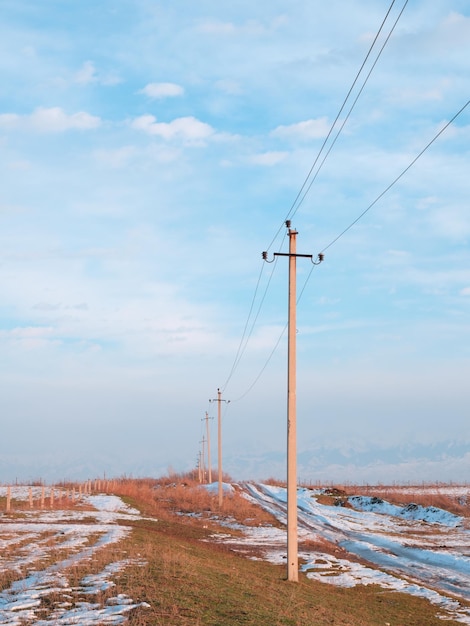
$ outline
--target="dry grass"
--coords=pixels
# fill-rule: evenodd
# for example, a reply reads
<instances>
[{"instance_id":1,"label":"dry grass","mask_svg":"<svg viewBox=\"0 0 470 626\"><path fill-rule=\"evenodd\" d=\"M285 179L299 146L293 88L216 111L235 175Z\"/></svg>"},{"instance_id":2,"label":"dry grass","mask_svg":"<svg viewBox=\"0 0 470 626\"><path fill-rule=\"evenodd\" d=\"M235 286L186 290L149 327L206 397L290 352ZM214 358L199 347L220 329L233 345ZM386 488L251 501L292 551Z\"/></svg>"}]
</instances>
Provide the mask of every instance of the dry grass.
<instances>
[{"instance_id":1,"label":"dry grass","mask_svg":"<svg viewBox=\"0 0 470 626\"><path fill-rule=\"evenodd\" d=\"M208 526L209 517L232 518L242 523L273 523L273 518L248 501L237 491L225 498L222 510L218 507L217 497L199 485L191 475L172 475L158 480L122 478L102 484L100 490L119 495L151 519L135 520L132 534L116 545L104 546L94 553L91 559L72 566L65 573L74 591L72 603L90 599L78 591L83 576L102 571L107 564L127 558L144 561L146 566L131 565L113 576L116 586L93 597L102 607L110 596L126 594L136 602L146 602L151 606L135 609L130 615L130 626L289 626L381 626L387 624L414 626L437 626L443 623L436 615L439 610L424 600L397 593L390 593L373 586L342 589L312 581L301 575L298 585L285 581L285 568L258 561L252 561L230 551L226 546L199 541L208 538L212 531ZM338 547L320 540L301 547L337 554ZM46 618L50 612L63 598L58 595L44 598L41 617ZM393 502L394 491L367 492L364 487L363 495L375 495ZM353 495L360 493L360 488L341 487L337 489ZM10 585L7 572L0 580L0 585L4 588ZM65 554L58 549L50 558L60 560ZM328 498L336 498L334 490ZM438 506L434 498L431 505Z\"/></svg>"},{"instance_id":2,"label":"dry grass","mask_svg":"<svg viewBox=\"0 0 470 626\"><path fill-rule=\"evenodd\" d=\"M252 561L233 553L222 546L196 541L190 527L175 516L169 523L148 525L144 520L125 544L130 554L140 554L149 565L136 571L131 567L117 577L117 589L135 599L148 602L151 607L134 610L130 619L130 626L206 626L261 626L265 624L272 626L377 626L387 624L414 626L436 626L442 623L436 616L436 608L423 600L399 594L391 594L373 586L341 589L312 581L301 575L298 585L285 582L285 568L258 561ZM327 546L318 544L318 548L325 552Z\"/></svg>"},{"instance_id":3,"label":"dry grass","mask_svg":"<svg viewBox=\"0 0 470 626\"><path fill-rule=\"evenodd\" d=\"M410 596L386 592L375 586L340 589L309 580L302 576L298 585L292 585L284 580L285 568L248 560L229 551L225 546L202 544L199 539L208 536L207 519L209 515L232 515L241 522L253 516L252 508L257 509L236 492L232 499L225 498L223 511L218 511L216 499L189 476L179 476L177 480L167 478L157 481L119 481L116 493L124 492L133 504L144 510L149 506L160 511L161 522L151 525L144 521L137 523L131 546L149 563L148 567L137 571L129 569L118 578L118 588L135 599L147 601L151 607L134 611L130 620L131 626L154 625L158 626L195 625L233 626L269 624L275 626L324 626L328 625L371 626L390 624L413 626L431 626L443 623L436 617L437 609L424 601ZM319 540L303 547L342 556L347 555L328 542ZM347 490L331 488L328 498L333 499ZM149 502L141 505L139 494L150 496ZM198 516L182 517L175 514L182 511ZM351 488L351 495L358 492Z\"/></svg>"},{"instance_id":4,"label":"dry grass","mask_svg":"<svg viewBox=\"0 0 470 626\"><path fill-rule=\"evenodd\" d=\"M38 496L37 490L30 502L29 498L23 499L14 498L14 490L10 502L10 513L20 515L28 511L41 510L92 510L92 508L83 501L82 494L79 493L78 486L76 486L75 492L72 496L72 490L66 490L61 487L53 486L55 487L47 487L44 492L44 497ZM7 505L7 497L0 497L0 511L6 511ZM51 489L55 490L51 501Z\"/></svg>"},{"instance_id":5,"label":"dry grass","mask_svg":"<svg viewBox=\"0 0 470 626\"><path fill-rule=\"evenodd\" d=\"M158 480L150 479L120 479L112 483L113 492L133 502L138 502L140 508L144 514L167 520L172 519L175 513L186 515L189 523L194 515L207 520L216 518L225 519L229 518L246 525L259 525L276 522L272 516L246 499L236 486L233 492L224 494L222 507L219 507L217 494L209 491L189 474L165 477ZM230 478L226 477L226 482L230 482Z\"/></svg>"}]
</instances>

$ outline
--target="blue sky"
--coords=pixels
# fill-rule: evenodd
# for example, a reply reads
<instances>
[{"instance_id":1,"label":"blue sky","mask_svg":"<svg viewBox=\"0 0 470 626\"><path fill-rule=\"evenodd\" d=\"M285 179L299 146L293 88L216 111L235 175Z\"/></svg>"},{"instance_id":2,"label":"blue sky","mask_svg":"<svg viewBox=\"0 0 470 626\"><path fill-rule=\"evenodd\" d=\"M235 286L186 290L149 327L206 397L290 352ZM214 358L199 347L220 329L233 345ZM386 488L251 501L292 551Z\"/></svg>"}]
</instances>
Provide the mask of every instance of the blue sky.
<instances>
[{"instance_id":1,"label":"blue sky","mask_svg":"<svg viewBox=\"0 0 470 626\"><path fill-rule=\"evenodd\" d=\"M266 365L287 320L287 261L263 265L260 252L286 250L284 221L298 194L389 7L389 2L253 2L47 1L3 2L0 39L0 155L3 180L0 192L0 322L3 440L9 442L0 459L1 480L107 474L149 474L194 467L203 432L202 420L220 386L229 402L224 417L224 446L227 469L237 478L249 470L252 478L282 473L286 423L286 338ZM382 469L391 480L459 480L466 476L470 459L462 445L470 441L469 406L470 309L469 107L352 229L328 245L390 185L469 99L470 11L467 1L416 1L407 5L331 151L291 222L298 231L298 252L316 255L326 248L324 263L313 270L309 260L299 261L298 354L298 434L301 459L331 450L321 470L324 478L374 481ZM404 5L393 6L367 70ZM316 481L319 470L306 462L299 470L303 477ZM364 73L339 119L342 124L363 80ZM243 336L242 355L229 379ZM363 452L388 450L372 460ZM457 441L458 457L448 452Z\"/></svg>"}]
</instances>

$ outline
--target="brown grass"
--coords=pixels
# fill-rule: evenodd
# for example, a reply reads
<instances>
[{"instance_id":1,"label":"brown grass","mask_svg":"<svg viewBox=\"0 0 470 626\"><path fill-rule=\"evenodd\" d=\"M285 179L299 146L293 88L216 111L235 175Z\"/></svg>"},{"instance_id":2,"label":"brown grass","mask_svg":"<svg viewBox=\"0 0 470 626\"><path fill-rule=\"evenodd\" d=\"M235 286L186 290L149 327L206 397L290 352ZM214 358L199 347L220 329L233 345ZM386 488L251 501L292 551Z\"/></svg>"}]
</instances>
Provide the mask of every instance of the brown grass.
<instances>
[{"instance_id":1,"label":"brown grass","mask_svg":"<svg viewBox=\"0 0 470 626\"><path fill-rule=\"evenodd\" d=\"M387 624L414 626L436 626L441 623L436 616L437 609L425 601L401 594L384 592L381 588L372 586L349 589L340 589L312 581L301 575L299 583L294 585L285 581L285 568L258 561L251 561L232 552L222 546L196 541L189 526L176 517L171 522L147 527L145 521L128 542L131 550L140 554L148 561L148 567L135 571L130 568L117 577L118 589L134 598L148 602L150 607L135 610L131 615L130 626L240 626L244 625L297 626L377 626ZM320 542L317 547L323 551L334 550L333 546L327 546Z\"/></svg>"},{"instance_id":2,"label":"brown grass","mask_svg":"<svg viewBox=\"0 0 470 626\"><path fill-rule=\"evenodd\" d=\"M190 516L197 517L208 520L216 517L223 520L229 518L246 525L261 525L267 523L274 523L274 518L269 514L256 505L247 500L236 486L233 492L224 494L222 508L219 507L217 494L209 491L189 474L161 478L159 479L120 479L113 482L113 492L138 504L143 513L147 515L153 515L161 519L171 519L176 513L188 516L186 521L191 522ZM228 483L231 480L226 477Z\"/></svg>"},{"instance_id":3,"label":"brown grass","mask_svg":"<svg viewBox=\"0 0 470 626\"><path fill-rule=\"evenodd\" d=\"M272 517L247 500L237 491L225 498L222 510L218 508L217 496L207 492L191 475L171 475L158 480L121 478L101 484L100 490L119 495L150 518L125 523L133 526L132 534L117 545L106 546L95 552L90 561L73 565L66 573L72 587L77 589L84 575L102 571L107 564L125 558L142 559L146 566L131 565L112 577L117 586L92 597L102 606L110 596L125 593L136 602L147 602L151 606L136 609L130 615L130 626L294 626L381 626L387 624L414 626L437 626L443 622L437 618L438 609L424 600L397 593L390 593L374 586L340 589L310 580L301 574L298 585L285 581L285 568L258 561L252 561L234 553L227 546L199 541L211 537L210 518L226 519L231 518L243 523L274 523ZM338 547L319 539L299 547L338 554ZM41 616L45 619L63 598L59 595L44 597ZM372 493L364 488L363 495L374 495L392 501L395 488ZM360 494L360 488L341 486L337 489L353 495ZM74 591L72 602L89 601L90 597ZM6 587L13 581L7 572L0 580L0 585ZM49 558L58 560L65 555L59 550ZM333 490L328 498L338 497ZM419 499L411 494L412 501ZM434 497L431 505L437 506Z\"/></svg>"}]
</instances>

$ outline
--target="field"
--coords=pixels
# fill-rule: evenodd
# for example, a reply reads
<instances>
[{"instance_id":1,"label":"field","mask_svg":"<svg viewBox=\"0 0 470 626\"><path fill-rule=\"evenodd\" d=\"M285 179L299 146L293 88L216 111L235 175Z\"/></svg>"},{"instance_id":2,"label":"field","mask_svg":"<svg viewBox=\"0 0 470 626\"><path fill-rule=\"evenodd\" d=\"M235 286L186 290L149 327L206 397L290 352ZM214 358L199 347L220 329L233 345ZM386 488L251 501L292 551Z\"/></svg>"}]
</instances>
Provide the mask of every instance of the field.
<instances>
[{"instance_id":1,"label":"field","mask_svg":"<svg viewBox=\"0 0 470 626\"><path fill-rule=\"evenodd\" d=\"M214 488L197 484L190 476L170 476L155 480L120 479L76 485L0 487L0 624L17 625L125 624L134 625L319 625L401 626L470 623L470 547L468 528L467 487L443 485L395 486L314 486L298 488L300 583L285 581L285 488L273 482L236 484L226 480L224 502L220 510Z\"/></svg>"}]
</instances>

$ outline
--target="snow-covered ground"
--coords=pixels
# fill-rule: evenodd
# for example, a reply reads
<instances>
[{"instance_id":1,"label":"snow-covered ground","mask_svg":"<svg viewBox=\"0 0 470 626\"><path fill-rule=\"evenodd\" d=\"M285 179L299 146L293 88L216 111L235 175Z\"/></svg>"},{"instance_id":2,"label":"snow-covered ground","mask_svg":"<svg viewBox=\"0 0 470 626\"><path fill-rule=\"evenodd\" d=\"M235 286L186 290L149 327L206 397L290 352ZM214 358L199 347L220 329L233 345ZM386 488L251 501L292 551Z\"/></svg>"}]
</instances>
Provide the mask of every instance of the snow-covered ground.
<instances>
[{"instance_id":1,"label":"snow-covered ground","mask_svg":"<svg viewBox=\"0 0 470 626\"><path fill-rule=\"evenodd\" d=\"M322 490L298 489L299 557L301 570L309 577L325 583L347 587L375 584L391 591L399 591L423 597L434 603L442 616L470 625L470 533L464 519L434 507L409 506L397 507L372 495L350 497L349 502L354 508L320 504L317 499ZM99 592L113 588L112 575L133 563L124 555L105 565L101 571L85 576L72 587L67 575L73 565L89 560L102 546L115 545L131 531L122 521L140 518L138 511L127 507L117 495L80 495L81 508L49 509L47 498L43 509L36 506L41 497L41 487L31 488L35 506L31 511L27 505L30 494L29 487L11 487L11 498L27 503L19 519L15 513L0 513L0 574L15 581L0 592L0 625L20 626L26 624L68 626L74 625L123 624L130 610L140 605L138 601L116 593L104 603L99 601ZM272 513L279 521L278 527L241 527L245 537L231 535L229 526L226 533L218 533L213 540L230 542L237 551L251 553L254 546L264 558L281 565L286 561L286 492L284 488L260 484L243 484L245 496ZM452 490L451 494L467 499L467 490ZM6 487L0 487L0 496L6 497ZM230 498L231 485L223 489ZM316 549L306 548L310 542Z\"/></svg>"},{"instance_id":2,"label":"snow-covered ground","mask_svg":"<svg viewBox=\"0 0 470 626\"><path fill-rule=\"evenodd\" d=\"M373 497L354 497L349 500L354 509L321 504L316 500L321 490L298 489L298 531L300 546L307 540L314 540L318 545L327 540L329 549L324 551L299 550L301 569L308 577L325 583L347 587L358 585L377 584L386 589L409 593L426 598L444 611L447 617L470 625L470 534L461 518L437 508L416 506L398 507ZM266 559L279 564L286 563L286 510L287 494L284 488L260 484L244 484L246 496L272 513L281 523L281 528L244 528L245 540L225 534L220 537L221 541L233 543L235 549L243 550L243 543L258 547Z\"/></svg>"},{"instance_id":3,"label":"snow-covered ground","mask_svg":"<svg viewBox=\"0 0 470 626\"><path fill-rule=\"evenodd\" d=\"M14 514L0 514L0 571L3 577L10 576L16 580L0 593L0 625L33 624L37 626L66 626L73 625L87 626L101 624L122 624L125 620L125 614L140 604L121 594L109 598L104 606L96 600L99 592L113 587L112 575L135 562L125 558L107 564L102 571L83 577L78 586L71 587L66 573L74 566L90 559L96 551L105 546L117 543L130 532L130 528L116 523L117 520L135 519L139 517L138 511L128 508L119 497L111 495L82 495L80 500L87 510L66 509L60 510L34 509L21 511L21 521L13 521ZM27 501L29 497L29 487L11 487L11 499ZM33 487L33 499L41 499L41 487ZM6 487L0 487L0 496L6 496ZM86 600L72 603L72 599L77 596ZM56 559L56 554L62 554L62 558ZM47 598L55 598L50 604Z\"/></svg>"}]
</instances>

